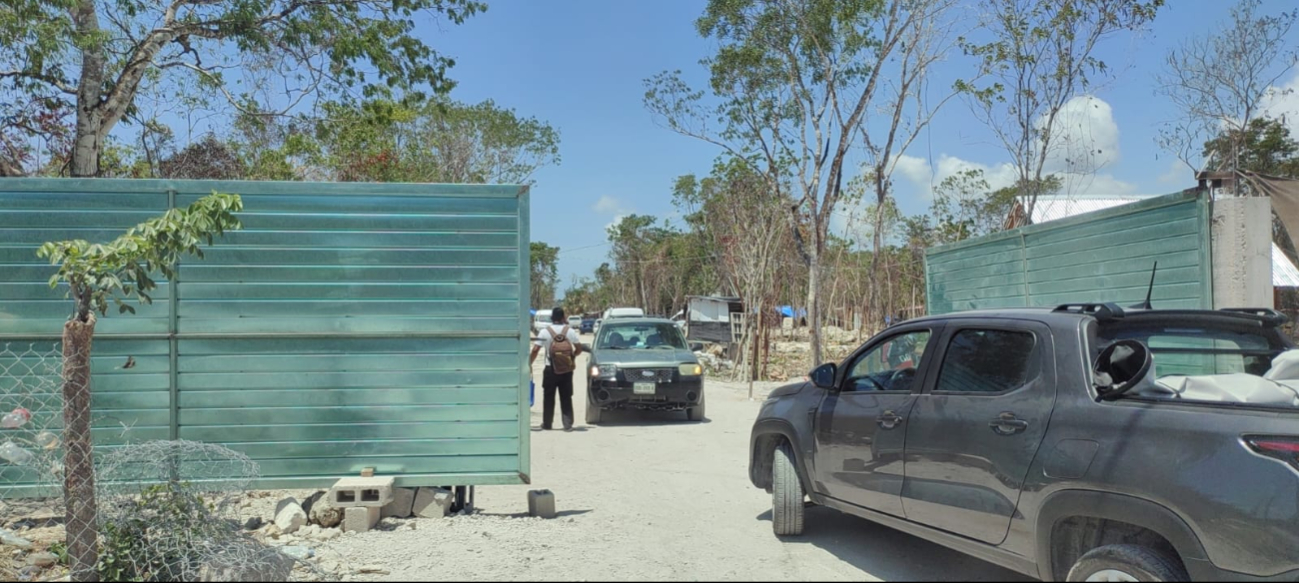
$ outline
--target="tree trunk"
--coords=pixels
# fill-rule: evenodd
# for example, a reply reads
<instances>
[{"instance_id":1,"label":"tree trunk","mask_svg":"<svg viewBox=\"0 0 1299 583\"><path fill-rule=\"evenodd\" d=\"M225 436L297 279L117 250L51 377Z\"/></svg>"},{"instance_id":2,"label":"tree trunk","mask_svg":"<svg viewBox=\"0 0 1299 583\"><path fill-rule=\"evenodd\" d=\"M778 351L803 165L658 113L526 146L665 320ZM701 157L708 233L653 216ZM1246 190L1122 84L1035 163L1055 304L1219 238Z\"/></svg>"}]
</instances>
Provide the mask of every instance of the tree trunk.
<instances>
[{"instance_id":1,"label":"tree trunk","mask_svg":"<svg viewBox=\"0 0 1299 583\"><path fill-rule=\"evenodd\" d=\"M91 427L91 366L90 357L96 318L91 313L85 322L75 319L66 323L63 335L63 372L65 473L64 490L66 510L66 541L73 581L97 581L97 521Z\"/></svg>"},{"instance_id":2,"label":"tree trunk","mask_svg":"<svg viewBox=\"0 0 1299 583\"><path fill-rule=\"evenodd\" d=\"M100 107L100 97L104 82L105 58L101 42L87 42L81 49L81 72L77 93L76 128L70 163L70 172L72 177L93 177L99 175L99 161L100 139L103 122ZM76 31L86 39L99 34L99 30L95 1L83 0L72 10Z\"/></svg>"},{"instance_id":3,"label":"tree trunk","mask_svg":"<svg viewBox=\"0 0 1299 583\"><path fill-rule=\"evenodd\" d=\"M809 254L808 275L807 304L808 322L811 348L810 353L812 361L810 370L814 369L822 363L821 323L821 315L819 307L820 281L820 254L819 245L814 245Z\"/></svg>"}]
</instances>

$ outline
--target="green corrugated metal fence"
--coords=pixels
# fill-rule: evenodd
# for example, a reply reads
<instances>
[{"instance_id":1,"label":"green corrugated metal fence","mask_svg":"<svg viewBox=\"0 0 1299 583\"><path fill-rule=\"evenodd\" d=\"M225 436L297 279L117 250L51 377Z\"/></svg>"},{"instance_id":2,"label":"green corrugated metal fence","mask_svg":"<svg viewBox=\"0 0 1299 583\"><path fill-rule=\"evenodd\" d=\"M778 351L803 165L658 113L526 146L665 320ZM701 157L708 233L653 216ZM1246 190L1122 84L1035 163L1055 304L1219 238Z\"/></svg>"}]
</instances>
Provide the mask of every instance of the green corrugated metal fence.
<instances>
[{"instance_id":1,"label":"green corrugated metal fence","mask_svg":"<svg viewBox=\"0 0 1299 583\"><path fill-rule=\"evenodd\" d=\"M370 466L406 485L477 485L527 482L529 470L528 385L529 210L526 186L6 179L0 185L0 343L54 345L72 304L45 283L54 270L34 255L40 242L66 239L111 240L133 225L214 191L238 194L244 199L243 230L226 235L200 259L184 260L176 281L161 283L151 306L138 307L137 315L108 315L96 328L93 389L97 446L171 437L226 444L260 462L264 487L320 487ZM136 367L119 369L126 356L134 356ZM0 479L20 479L5 469Z\"/></svg>"},{"instance_id":2,"label":"green corrugated metal fence","mask_svg":"<svg viewBox=\"0 0 1299 583\"><path fill-rule=\"evenodd\" d=\"M925 255L929 314L940 314L962 310L1013 307L1048 307L1066 303L1113 302L1128 306L1145 299L1153 263L1159 261L1153 296L1156 308L1213 308L1210 248L1210 207L1206 196L1188 193L1171 195L1036 225L932 249Z\"/></svg>"}]
</instances>

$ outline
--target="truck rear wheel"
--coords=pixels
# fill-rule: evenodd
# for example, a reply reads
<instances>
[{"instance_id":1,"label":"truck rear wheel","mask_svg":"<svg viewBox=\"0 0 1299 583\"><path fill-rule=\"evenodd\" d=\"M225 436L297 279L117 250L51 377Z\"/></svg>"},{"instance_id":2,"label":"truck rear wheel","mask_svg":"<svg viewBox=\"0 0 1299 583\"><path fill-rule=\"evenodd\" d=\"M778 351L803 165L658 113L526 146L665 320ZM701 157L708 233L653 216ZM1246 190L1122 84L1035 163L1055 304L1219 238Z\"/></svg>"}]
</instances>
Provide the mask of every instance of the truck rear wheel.
<instances>
[{"instance_id":1,"label":"truck rear wheel","mask_svg":"<svg viewBox=\"0 0 1299 583\"><path fill-rule=\"evenodd\" d=\"M1073 582L1182 582L1190 580L1180 560L1165 553L1147 547L1134 545L1109 545L1094 549L1086 553L1077 561L1069 572L1066 581Z\"/></svg>"},{"instance_id":2,"label":"truck rear wheel","mask_svg":"<svg viewBox=\"0 0 1299 583\"><path fill-rule=\"evenodd\" d=\"M795 465L792 449L788 442L783 442L774 450L772 487L773 505L772 521L774 533L778 536L797 536L802 534L804 526L804 503L805 493Z\"/></svg>"}]
</instances>

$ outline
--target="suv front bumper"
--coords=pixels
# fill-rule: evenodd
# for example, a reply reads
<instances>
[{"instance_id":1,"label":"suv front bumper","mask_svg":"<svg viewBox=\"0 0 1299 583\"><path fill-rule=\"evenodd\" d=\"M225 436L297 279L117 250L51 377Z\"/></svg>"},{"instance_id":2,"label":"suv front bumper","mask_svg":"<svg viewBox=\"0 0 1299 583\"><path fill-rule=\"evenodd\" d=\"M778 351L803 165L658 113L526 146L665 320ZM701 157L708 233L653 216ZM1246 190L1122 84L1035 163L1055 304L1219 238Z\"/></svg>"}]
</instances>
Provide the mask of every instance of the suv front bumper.
<instances>
[{"instance_id":1,"label":"suv front bumper","mask_svg":"<svg viewBox=\"0 0 1299 583\"><path fill-rule=\"evenodd\" d=\"M703 399L703 377L666 382L657 383L653 394L635 394L632 384L612 379L588 379L588 404L605 409L680 410L695 406Z\"/></svg>"}]
</instances>

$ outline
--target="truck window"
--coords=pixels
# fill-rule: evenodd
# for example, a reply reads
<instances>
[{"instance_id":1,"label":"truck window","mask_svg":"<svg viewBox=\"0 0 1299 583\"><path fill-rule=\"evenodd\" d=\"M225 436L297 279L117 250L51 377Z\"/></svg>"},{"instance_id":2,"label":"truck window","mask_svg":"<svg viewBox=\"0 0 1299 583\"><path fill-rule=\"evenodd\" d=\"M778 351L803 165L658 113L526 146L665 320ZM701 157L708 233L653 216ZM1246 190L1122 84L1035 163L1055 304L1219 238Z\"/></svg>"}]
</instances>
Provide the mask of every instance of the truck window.
<instances>
[{"instance_id":1,"label":"truck window","mask_svg":"<svg viewBox=\"0 0 1299 583\"><path fill-rule=\"evenodd\" d=\"M1099 347L1103 347L1116 340L1133 339L1145 343L1151 350L1156 367L1156 377L1209 375L1239 373L1246 373L1261 376L1270 369L1273 358L1284 349L1264 335L1245 331L1219 328L1211 326L1169 326L1161 325L1139 326L1129 324L1119 327L1101 327Z\"/></svg>"},{"instance_id":2,"label":"truck window","mask_svg":"<svg viewBox=\"0 0 1299 583\"><path fill-rule=\"evenodd\" d=\"M942 360L936 392L996 394L1014 390L1024 385L1030 378L1030 370L1036 342L1034 334L1023 331L968 329L955 333Z\"/></svg>"},{"instance_id":3,"label":"truck window","mask_svg":"<svg viewBox=\"0 0 1299 583\"><path fill-rule=\"evenodd\" d=\"M845 381L844 391L910 391L916 371L920 365L920 361L931 335L930 331L918 331L899 335L889 339L858 358L853 364Z\"/></svg>"}]
</instances>

